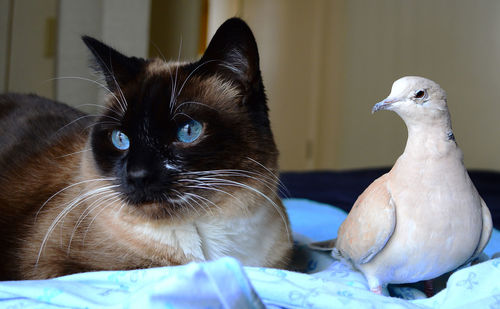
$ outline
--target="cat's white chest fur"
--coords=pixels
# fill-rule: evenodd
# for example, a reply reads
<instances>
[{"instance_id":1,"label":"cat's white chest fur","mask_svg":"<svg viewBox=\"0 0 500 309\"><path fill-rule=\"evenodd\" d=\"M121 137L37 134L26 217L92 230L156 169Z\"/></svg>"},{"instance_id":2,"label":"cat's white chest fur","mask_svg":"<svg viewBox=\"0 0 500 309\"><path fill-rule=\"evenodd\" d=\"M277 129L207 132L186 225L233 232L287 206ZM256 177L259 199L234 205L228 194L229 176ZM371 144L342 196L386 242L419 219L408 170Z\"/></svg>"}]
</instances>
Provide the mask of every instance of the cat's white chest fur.
<instances>
[{"instance_id":1,"label":"cat's white chest fur","mask_svg":"<svg viewBox=\"0 0 500 309\"><path fill-rule=\"evenodd\" d=\"M146 224L133 226L134 232L157 243L158 246L164 245L182 250L186 256L190 256L196 261L213 260L225 256L232 256L238 259L245 265L250 266L265 265L267 253L272 249L272 244L277 241L271 235L278 235L277 230L281 229L281 224L272 224L269 219L275 217L269 212L273 211L263 206L252 214L245 214L245 216L233 218L224 218L208 216L192 222L176 225L158 225Z\"/></svg>"}]
</instances>

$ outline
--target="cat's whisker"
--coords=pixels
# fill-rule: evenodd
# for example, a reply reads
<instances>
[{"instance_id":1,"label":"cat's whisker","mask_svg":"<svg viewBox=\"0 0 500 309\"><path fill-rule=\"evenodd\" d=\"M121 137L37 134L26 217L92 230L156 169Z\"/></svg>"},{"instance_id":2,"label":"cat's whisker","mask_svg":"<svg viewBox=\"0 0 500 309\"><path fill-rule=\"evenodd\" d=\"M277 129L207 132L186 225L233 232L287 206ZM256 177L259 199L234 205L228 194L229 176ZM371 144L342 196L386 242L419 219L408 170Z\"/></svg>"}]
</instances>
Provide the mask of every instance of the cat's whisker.
<instances>
[{"instance_id":1,"label":"cat's whisker","mask_svg":"<svg viewBox=\"0 0 500 309\"><path fill-rule=\"evenodd\" d=\"M174 95L175 91L175 82L172 81L172 78L170 78L170 93L169 110L171 115L172 113L173 107L175 103ZM168 65L169 75L172 76L172 67Z\"/></svg>"},{"instance_id":2,"label":"cat's whisker","mask_svg":"<svg viewBox=\"0 0 500 309\"><path fill-rule=\"evenodd\" d=\"M114 97L119 103L120 101L116 96L113 91L106 86L105 84L97 82L96 80L89 79L89 78L74 76L65 76L61 77L57 77L49 80L55 80L72 79L81 80L93 83L97 85L103 89L107 91L107 93ZM125 113L125 110L122 111Z\"/></svg>"},{"instance_id":3,"label":"cat's whisker","mask_svg":"<svg viewBox=\"0 0 500 309\"><path fill-rule=\"evenodd\" d=\"M71 153L55 157L56 159L65 157L74 155L89 151L93 150L91 149L83 149L85 150L78 151Z\"/></svg>"},{"instance_id":4,"label":"cat's whisker","mask_svg":"<svg viewBox=\"0 0 500 309\"><path fill-rule=\"evenodd\" d=\"M102 66L102 68L106 70L108 74L104 74L111 77L123 101L121 101L107 86L106 88L109 92L115 99L118 103L124 115L126 112L127 102L120 86L115 77L114 72L112 67L110 68L107 66L105 61L95 49L94 47L90 46L87 47L91 50L95 57L99 59Z\"/></svg>"},{"instance_id":5,"label":"cat's whisker","mask_svg":"<svg viewBox=\"0 0 500 309\"><path fill-rule=\"evenodd\" d=\"M112 76L115 84L119 92L120 96L122 100L118 102L124 115L125 115L128 105L127 99L126 98L121 88L121 87L116 80L116 79L113 72Z\"/></svg>"},{"instance_id":6,"label":"cat's whisker","mask_svg":"<svg viewBox=\"0 0 500 309\"><path fill-rule=\"evenodd\" d=\"M278 176L271 170L263 164L256 160L250 157L245 157L249 160L253 162L258 165L266 171L267 171L269 175L275 179L277 184L278 184L279 189L283 196L287 197L291 195L289 191Z\"/></svg>"},{"instance_id":7,"label":"cat's whisker","mask_svg":"<svg viewBox=\"0 0 500 309\"><path fill-rule=\"evenodd\" d=\"M46 200L38 210L35 215L35 223L37 219L37 218L39 214L46 204L59 194L69 189L79 185L92 182L103 181L113 181L117 179L114 177L110 177L108 178L101 178L84 180L67 186L64 188L58 191Z\"/></svg>"},{"instance_id":8,"label":"cat's whisker","mask_svg":"<svg viewBox=\"0 0 500 309\"><path fill-rule=\"evenodd\" d=\"M104 206L92 219L88 225L85 232L83 237L82 238L82 246L84 246L85 240L88 233L92 225L96 219L102 212L110 207L111 207L118 201L122 200L121 193L118 193L117 195L105 201L107 205ZM95 207L92 211L98 208L103 204L102 202L101 205L98 205L99 207ZM124 205L124 204L119 208L119 212L121 210ZM84 217L86 218L92 212L90 212Z\"/></svg>"},{"instance_id":9,"label":"cat's whisker","mask_svg":"<svg viewBox=\"0 0 500 309\"><path fill-rule=\"evenodd\" d=\"M110 94L114 93L105 85L106 84L100 83L96 80L91 79L83 77L75 76L59 76L61 77L57 77L53 78L47 80L50 81L54 81L59 80L72 79L81 80L93 83L97 85L105 90Z\"/></svg>"},{"instance_id":10,"label":"cat's whisker","mask_svg":"<svg viewBox=\"0 0 500 309\"><path fill-rule=\"evenodd\" d=\"M80 104L74 107L79 108L84 107L91 106L99 108L104 109L117 114L117 116L119 116L121 115L117 113L117 111L107 106L98 104L87 103L83 104Z\"/></svg>"},{"instance_id":11,"label":"cat's whisker","mask_svg":"<svg viewBox=\"0 0 500 309\"><path fill-rule=\"evenodd\" d=\"M74 233L78 227L85 219L95 208L96 207L100 206L103 201L107 200L112 197L114 197L120 194L120 193L110 188L110 189L99 192L92 195L92 198L95 198L101 195L103 195L102 197L98 198L88 205L86 207L84 211L80 214L73 230L73 235Z\"/></svg>"},{"instance_id":12,"label":"cat's whisker","mask_svg":"<svg viewBox=\"0 0 500 309\"><path fill-rule=\"evenodd\" d=\"M76 119L65 125L56 131L54 135L60 134L58 133L63 130L69 126L85 118L91 118L89 117L96 118L109 118L115 121L111 122L95 122L90 125L86 126L83 130L84 131L98 124L110 123L111 124L119 124L120 120L114 117L107 115L99 115L93 114L95 115L88 115L82 116Z\"/></svg>"},{"instance_id":13,"label":"cat's whisker","mask_svg":"<svg viewBox=\"0 0 500 309\"><path fill-rule=\"evenodd\" d=\"M55 226L61 219L74 208L86 200L101 192L118 186L119 185L110 185L108 186L100 187L96 189L86 192L77 196L73 199L67 204L66 205L53 222Z\"/></svg>"},{"instance_id":14,"label":"cat's whisker","mask_svg":"<svg viewBox=\"0 0 500 309\"><path fill-rule=\"evenodd\" d=\"M212 201L197 194L192 194L191 192L190 197L197 205L199 205L204 213L213 215L210 205L211 203L213 207L217 209L219 208L217 204L216 204Z\"/></svg>"},{"instance_id":15,"label":"cat's whisker","mask_svg":"<svg viewBox=\"0 0 500 309\"><path fill-rule=\"evenodd\" d=\"M100 114L102 115L95 115L99 117L97 118L106 118L110 119L114 121L118 124L120 124L121 120L120 119L109 115L104 115ZM111 110L113 113L117 114L118 117L119 117L121 116L117 113L118 112L110 108L107 109Z\"/></svg>"},{"instance_id":16,"label":"cat's whisker","mask_svg":"<svg viewBox=\"0 0 500 309\"><path fill-rule=\"evenodd\" d=\"M79 217L74 227L68 243L67 255L69 256L72 241L78 228L88 216L88 215L103 204L110 201L112 199L118 195L120 194L116 192L109 190L98 193L93 196L94 197L101 195L105 196L101 197L86 207L86 208Z\"/></svg>"},{"instance_id":17,"label":"cat's whisker","mask_svg":"<svg viewBox=\"0 0 500 309\"><path fill-rule=\"evenodd\" d=\"M186 188L200 189L205 190L209 190L225 194L226 195L231 197L239 203L242 207L242 209L245 209L245 203L238 198L234 195L228 192L221 189L215 187L211 184L205 183L207 182L200 181L199 184L195 185L186 185ZM189 193L184 193L187 194Z\"/></svg>"},{"instance_id":18,"label":"cat's whisker","mask_svg":"<svg viewBox=\"0 0 500 309\"><path fill-rule=\"evenodd\" d=\"M274 187L278 184L278 189L283 195L286 193L281 190L282 188L279 186L280 182L278 178L272 172L268 170L271 177L261 173L253 171L233 169L220 169L222 170L201 171L195 172L186 172L183 174L190 175L201 175L208 176L212 175L221 177L228 176L243 177L252 179L257 181L263 184L268 188L274 191Z\"/></svg>"},{"instance_id":19,"label":"cat's whisker","mask_svg":"<svg viewBox=\"0 0 500 309\"><path fill-rule=\"evenodd\" d=\"M197 194L191 193L185 193L192 197L200 200L212 205L215 208L219 210L221 209L219 206L212 201L208 199ZM203 211L207 212L212 216L214 215L211 209L211 207L203 207ZM204 204L206 205L208 204Z\"/></svg>"},{"instance_id":20,"label":"cat's whisker","mask_svg":"<svg viewBox=\"0 0 500 309\"><path fill-rule=\"evenodd\" d=\"M112 190L113 189L109 189L104 191L96 193L91 196L94 198L98 197L96 196L104 195L104 197L99 198L94 201L85 208L85 209L80 215L75 225L76 228L83 220L86 217L87 211L90 211L94 205L99 203L100 202L104 199L108 198L110 194L117 193Z\"/></svg>"},{"instance_id":21,"label":"cat's whisker","mask_svg":"<svg viewBox=\"0 0 500 309\"><path fill-rule=\"evenodd\" d=\"M171 190L176 194L176 198L181 200L183 203L184 204L188 206L199 216L200 214L197 208L192 205L189 200L189 197L187 197L179 192L178 190ZM167 195L165 194L163 194L166 199L169 199Z\"/></svg>"},{"instance_id":22,"label":"cat's whisker","mask_svg":"<svg viewBox=\"0 0 500 309\"><path fill-rule=\"evenodd\" d=\"M85 104L81 104L74 107L78 108L90 106L96 107L101 109L109 111L113 116L106 115L102 114L96 115L98 118L109 117L107 118L112 118L117 121L118 124L123 116L123 111L119 110L117 110L113 105L109 106L107 105L95 104L87 103Z\"/></svg>"},{"instance_id":23,"label":"cat's whisker","mask_svg":"<svg viewBox=\"0 0 500 309\"><path fill-rule=\"evenodd\" d=\"M167 63L168 62L166 58L160 49L157 44L152 41L149 42L152 44L156 51L160 56L165 63Z\"/></svg>"},{"instance_id":24,"label":"cat's whisker","mask_svg":"<svg viewBox=\"0 0 500 309\"><path fill-rule=\"evenodd\" d=\"M59 134L59 132L63 130L69 126L83 119L92 117L96 117L99 115L85 115L80 117L70 122L57 130L53 135L55 135Z\"/></svg>"},{"instance_id":25,"label":"cat's whisker","mask_svg":"<svg viewBox=\"0 0 500 309\"><path fill-rule=\"evenodd\" d=\"M261 183L269 189L273 190L276 185L276 181L268 178L262 177L265 176L261 174L256 172L245 171L241 171L235 170L233 171L229 170L225 170L227 171L222 171L215 173L209 173L202 175L200 173L200 176L206 176L227 177L225 176L232 177L242 177L251 179Z\"/></svg>"},{"instance_id":26,"label":"cat's whisker","mask_svg":"<svg viewBox=\"0 0 500 309\"><path fill-rule=\"evenodd\" d=\"M119 216L122 210L128 205L124 200L122 196L117 196L117 199L112 201L108 201L108 206L104 207L106 208L110 207L113 203L120 202L120 206L116 212L116 216ZM95 219L100 213L98 213L94 218L90 224L88 225L86 230L82 238L82 246L85 246L85 240L88 233L91 225Z\"/></svg>"},{"instance_id":27,"label":"cat's whisker","mask_svg":"<svg viewBox=\"0 0 500 309\"><path fill-rule=\"evenodd\" d=\"M176 119L174 118L180 115L184 115L187 119L188 118L192 120L196 120L189 115L185 113L179 112L181 113L177 113L172 117L171 121L172 120Z\"/></svg>"},{"instance_id":28,"label":"cat's whisker","mask_svg":"<svg viewBox=\"0 0 500 309\"><path fill-rule=\"evenodd\" d=\"M284 213L277 204L266 195L259 190L251 186L244 184L240 182L230 180L222 178L208 177L198 177L199 180L216 180L222 183L218 185L231 186L239 187L245 189L246 189L262 197L268 201L274 208L280 216L285 226L286 231L288 236L290 234L288 224L286 219L286 215Z\"/></svg>"},{"instance_id":29,"label":"cat's whisker","mask_svg":"<svg viewBox=\"0 0 500 309\"><path fill-rule=\"evenodd\" d=\"M170 120L174 120L179 114L178 110L183 106L187 104L191 104L203 106L208 108L217 112L219 112L217 109L207 104L199 102L193 101L186 101L188 102L183 102L177 106L173 112L171 112L172 116L171 115ZM190 118L192 119L191 116Z\"/></svg>"},{"instance_id":30,"label":"cat's whisker","mask_svg":"<svg viewBox=\"0 0 500 309\"><path fill-rule=\"evenodd\" d=\"M193 207L188 200L187 201L185 197L182 193L175 189L172 189L172 190L176 195L177 198L181 200L189 206L195 211L197 215L201 215L200 214L197 209L198 208ZM165 193L164 196L168 199L167 195Z\"/></svg>"},{"instance_id":31,"label":"cat's whisker","mask_svg":"<svg viewBox=\"0 0 500 309\"><path fill-rule=\"evenodd\" d=\"M173 107L178 96L176 96L175 92L177 88L178 72L178 70L179 66L177 64L175 72L175 76L173 85L171 93L170 104L170 111L172 111ZM181 35L180 42L178 53L177 63L179 62L182 48L182 37Z\"/></svg>"},{"instance_id":32,"label":"cat's whisker","mask_svg":"<svg viewBox=\"0 0 500 309\"><path fill-rule=\"evenodd\" d=\"M49 227L42 241L37 258L35 265L38 265L40 259L44 248L51 234L55 228L67 214L80 205L84 201L91 197L97 193L107 190L114 187L116 187L119 185L109 185L92 190L78 196L65 206L63 210L58 214Z\"/></svg>"},{"instance_id":33,"label":"cat's whisker","mask_svg":"<svg viewBox=\"0 0 500 309\"><path fill-rule=\"evenodd\" d=\"M192 101L187 101L178 105L175 109L172 114L174 115L174 116L170 118L172 119L174 118L177 113L178 110L183 106L187 104L189 104L200 105L208 108L218 112L219 111L215 108L206 104L200 102Z\"/></svg>"},{"instance_id":34,"label":"cat's whisker","mask_svg":"<svg viewBox=\"0 0 500 309\"><path fill-rule=\"evenodd\" d=\"M207 206L202 204L197 200L195 195L190 193L187 193L187 194L180 196L182 195L178 195L179 198L185 201L196 213L199 217L200 213L197 207L193 206L191 203L191 201L195 203L203 212L206 212Z\"/></svg>"},{"instance_id":35,"label":"cat's whisker","mask_svg":"<svg viewBox=\"0 0 500 309\"><path fill-rule=\"evenodd\" d=\"M192 70L186 78L180 88L176 96L175 101L180 96L184 87L189 80L194 74L197 70L198 70L203 66L207 64L218 60L208 60L201 63Z\"/></svg>"},{"instance_id":36,"label":"cat's whisker","mask_svg":"<svg viewBox=\"0 0 500 309\"><path fill-rule=\"evenodd\" d=\"M88 129L97 125L106 125L115 126L119 126L120 124L116 122L106 122L102 121L100 122L96 122L86 127L85 129Z\"/></svg>"},{"instance_id":37,"label":"cat's whisker","mask_svg":"<svg viewBox=\"0 0 500 309\"><path fill-rule=\"evenodd\" d=\"M100 62L107 72L110 77L112 77L115 86L119 92L119 96L120 95L122 100L118 99L118 98L114 93L114 92L110 90L111 94L115 99L118 103L124 115L126 112L127 102L122 90L120 86L115 77L114 72L112 66L110 69L106 64L106 63L93 47L89 46L93 53L100 61ZM111 65L113 64L110 61Z\"/></svg>"}]
</instances>

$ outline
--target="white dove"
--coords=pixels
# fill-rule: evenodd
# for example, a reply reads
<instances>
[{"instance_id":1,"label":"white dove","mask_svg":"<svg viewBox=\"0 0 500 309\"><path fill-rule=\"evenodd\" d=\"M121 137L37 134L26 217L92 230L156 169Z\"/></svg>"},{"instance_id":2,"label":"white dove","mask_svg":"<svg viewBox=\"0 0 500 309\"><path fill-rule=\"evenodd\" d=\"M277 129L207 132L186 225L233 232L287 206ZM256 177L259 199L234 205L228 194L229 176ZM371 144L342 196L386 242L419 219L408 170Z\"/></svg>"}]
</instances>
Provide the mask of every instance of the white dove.
<instances>
[{"instance_id":1,"label":"white dove","mask_svg":"<svg viewBox=\"0 0 500 309\"><path fill-rule=\"evenodd\" d=\"M491 236L492 222L490 212L471 181L463 163L463 155L455 140L446 101L446 92L436 83L423 77L404 77L394 82L389 97L373 106L372 113L381 110L393 110L403 119L408 129L408 138L405 150L388 173L375 180L358 198L345 221L340 225L333 255L339 254L348 260L364 274L372 291L381 294L382 286L388 283L412 283L437 277L471 261L481 253Z\"/></svg>"}]
</instances>

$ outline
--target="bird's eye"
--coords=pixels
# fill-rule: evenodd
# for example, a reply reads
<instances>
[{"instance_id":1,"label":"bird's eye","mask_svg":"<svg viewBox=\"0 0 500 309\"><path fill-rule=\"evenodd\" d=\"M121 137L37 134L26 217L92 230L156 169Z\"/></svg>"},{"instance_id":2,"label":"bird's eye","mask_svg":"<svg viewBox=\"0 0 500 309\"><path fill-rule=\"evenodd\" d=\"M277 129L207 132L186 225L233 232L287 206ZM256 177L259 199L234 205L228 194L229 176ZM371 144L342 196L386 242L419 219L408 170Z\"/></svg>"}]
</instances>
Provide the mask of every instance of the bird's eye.
<instances>
[{"instance_id":1,"label":"bird's eye","mask_svg":"<svg viewBox=\"0 0 500 309\"><path fill-rule=\"evenodd\" d=\"M414 97L419 99L424 97L426 94L425 90L420 90L416 92Z\"/></svg>"},{"instance_id":2,"label":"bird's eye","mask_svg":"<svg viewBox=\"0 0 500 309\"><path fill-rule=\"evenodd\" d=\"M114 146L118 149L123 151L128 149L130 145L129 138L122 131L118 130L113 130L111 134L111 140Z\"/></svg>"},{"instance_id":3,"label":"bird's eye","mask_svg":"<svg viewBox=\"0 0 500 309\"><path fill-rule=\"evenodd\" d=\"M191 120L178 127L177 132L177 136L178 140L184 143L189 143L193 142L198 139L202 132L203 125L199 122L195 120Z\"/></svg>"}]
</instances>

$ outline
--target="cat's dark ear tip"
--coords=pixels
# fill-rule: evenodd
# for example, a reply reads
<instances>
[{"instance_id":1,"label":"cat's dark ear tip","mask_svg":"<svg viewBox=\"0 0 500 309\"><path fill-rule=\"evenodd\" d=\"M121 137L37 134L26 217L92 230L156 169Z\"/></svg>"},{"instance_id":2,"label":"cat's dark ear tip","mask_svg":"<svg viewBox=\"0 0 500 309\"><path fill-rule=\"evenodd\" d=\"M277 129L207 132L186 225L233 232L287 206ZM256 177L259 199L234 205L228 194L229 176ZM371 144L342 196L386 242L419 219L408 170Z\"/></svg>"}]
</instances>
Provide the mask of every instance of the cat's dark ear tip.
<instances>
[{"instance_id":1,"label":"cat's dark ear tip","mask_svg":"<svg viewBox=\"0 0 500 309\"><path fill-rule=\"evenodd\" d=\"M96 39L87 35L82 35L81 38L84 43L88 46L91 43L96 41Z\"/></svg>"},{"instance_id":2,"label":"cat's dark ear tip","mask_svg":"<svg viewBox=\"0 0 500 309\"><path fill-rule=\"evenodd\" d=\"M104 43L103 43L97 39L93 37L86 35L82 35L81 38L84 43L88 48L92 50L92 48L96 46L97 45L104 45Z\"/></svg>"},{"instance_id":3,"label":"cat's dark ear tip","mask_svg":"<svg viewBox=\"0 0 500 309\"><path fill-rule=\"evenodd\" d=\"M219 28L220 29L230 29L233 31L237 30L240 31L244 31L251 34L252 32L249 26L243 19L236 17L232 17L224 22Z\"/></svg>"},{"instance_id":4,"label":"cat's dark ear tip","mask_svg":"<svg viewBox=\"0 0 500 309\"><path fill-rule=\"evenodd\" d=\"M247 23L242 19L238 17L234 17L227 19L223 24L223 25L226 24L226 25L228 24L241 26L248 27Z\"/></svg>"},{"instance_id":5,"label":"cat's dark ear tip","mask_svg":"<svg viewBox=\"0 0 500 309\"><path fill-rule=\"evenodd\" d=\"M82 35L81 38L84 42L89 42L87 41L96 40L92 37L87 35Z\"/></svg>"}]
</instances>

